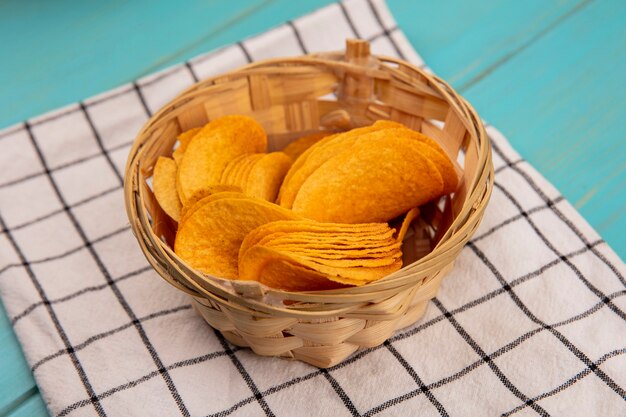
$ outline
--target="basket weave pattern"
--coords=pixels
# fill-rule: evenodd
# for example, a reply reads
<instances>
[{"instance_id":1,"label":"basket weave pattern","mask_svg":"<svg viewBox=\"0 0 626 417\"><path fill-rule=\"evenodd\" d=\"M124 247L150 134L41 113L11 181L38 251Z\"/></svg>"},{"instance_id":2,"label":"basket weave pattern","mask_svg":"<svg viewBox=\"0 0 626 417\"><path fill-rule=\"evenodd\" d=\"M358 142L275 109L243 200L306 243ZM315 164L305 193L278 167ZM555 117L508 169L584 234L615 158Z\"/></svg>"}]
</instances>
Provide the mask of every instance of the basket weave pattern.
<instances>
[{"instance_id":1,"label":"basket weave pattern","mask_svg":"<svg viewBox=\"0 0 626 417\"><path fill-rule=\"evenodd\" d=\"M131 226L147 259L163 278L192 297L193 306L203 318L233 344L250 347L256 354L293 358L321 367L331 367L359 349L380 345L397 330L412 324L422 316L429 300L435 296L444 275L452 268L454 260L479 225L493 186L493 172L490 144L479 117L471 106L442 80L406 62L394 58L370 56L367 42L350 40L345 53L328 53L258 62L220 76L201 81L179 95L150 119L140 132L131 151L126 168L125 199ZM160 209L147 182L159 156L170 156L177 134L226 114L247 114L259 121L268 133L270 150L280 149L296 137L322 129L340 130L367 125L379 119L398 121L437 140L454 160L459 160L460 185L456 192L422 208L422 217L413 227L410 241L404 244L404 267L388 277L364 286L327 291L292 293L263 287L254 282L226 281L204 275L190 268L171 249L177 225Z\"/></svg>"}]
</instances>

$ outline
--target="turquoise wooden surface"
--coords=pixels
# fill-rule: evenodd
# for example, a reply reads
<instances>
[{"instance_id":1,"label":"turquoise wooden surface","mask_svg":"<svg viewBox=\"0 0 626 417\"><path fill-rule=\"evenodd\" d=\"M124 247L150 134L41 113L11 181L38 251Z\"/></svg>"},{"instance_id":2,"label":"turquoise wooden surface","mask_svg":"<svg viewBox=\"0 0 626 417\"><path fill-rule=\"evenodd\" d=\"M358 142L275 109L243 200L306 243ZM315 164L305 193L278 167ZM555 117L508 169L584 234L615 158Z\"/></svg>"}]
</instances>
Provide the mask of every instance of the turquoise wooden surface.
<instances>
[{"instance_id":1,"label":"turquoise wooden surface","mask_svg":"<svg viewBox=\"0 0 626 417\"><path fill-rule=\"evenodd\" d=\"M560 189L622 257L626 257L626 216L620 215L626 208L626 154L623 134L626 130L625 79L622 74L626 59L625 1L554 0L465 2L461 0L407 2L400 0L388 0L390 8L412 44L438 74L447 79L475 105L481 115L504 132L519 152ZM188 1L183 8L178 2L121 1L97 2L66 1L61 8L59 2L0 0L0 53L4 60L0 68L0 128L37 114L76 101L222 45L259 32L332 2L328 0L297 2L286 0L216 1ZM0 324L0 416L46 416L46 410L3 311Z\"/></svg>"}]
</instances>

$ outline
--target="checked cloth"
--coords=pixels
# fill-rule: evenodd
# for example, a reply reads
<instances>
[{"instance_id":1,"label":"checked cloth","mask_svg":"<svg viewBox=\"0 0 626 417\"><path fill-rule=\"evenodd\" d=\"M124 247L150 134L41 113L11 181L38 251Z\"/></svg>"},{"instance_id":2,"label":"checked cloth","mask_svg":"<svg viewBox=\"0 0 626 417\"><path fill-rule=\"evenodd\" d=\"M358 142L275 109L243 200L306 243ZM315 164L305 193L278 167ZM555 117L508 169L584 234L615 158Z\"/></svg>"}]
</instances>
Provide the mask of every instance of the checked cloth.
<instances>
[{"instance_id":1,"label":"checked cloth","mask_svg":"<svg viewBox=\"0 0 626 417\"><path fill-rule=\"evenodd\" d=\"M504 136L489 125L487 129L493 145L496 180L493 195L480 228L463 252L419 323L398 332L382 346L361 351L329 370L320 370L302 363L262 357L229 344L192 311L188 298L161 279L148 265L130 231L123 205L122 174L132 140L149 115L195 81L262 58L344 48L345 37L369 38L374 53L392 55L423 65L382 1L353 0L334 4L255 37L205 55L85 101L8 128L0 133L0 282L1 298L52 416L437 416L549 415L570 416L626 416L626 269L622 261L554 188L511 148Z\"/></svg>"}]
</instances>

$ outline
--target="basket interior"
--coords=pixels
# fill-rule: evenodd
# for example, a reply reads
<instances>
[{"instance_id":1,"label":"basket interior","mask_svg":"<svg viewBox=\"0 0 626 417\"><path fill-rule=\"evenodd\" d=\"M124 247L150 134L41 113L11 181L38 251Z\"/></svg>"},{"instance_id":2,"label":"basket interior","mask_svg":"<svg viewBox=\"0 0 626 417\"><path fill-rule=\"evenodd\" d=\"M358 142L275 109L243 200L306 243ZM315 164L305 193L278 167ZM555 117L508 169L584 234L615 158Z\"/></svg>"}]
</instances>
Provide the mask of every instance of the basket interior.
<instances>
[{"instance_id":1,"label":"basket interior","mask_svg":"<svg viewBox=\"0 0 626 417\"><path fill-rule=\"evenodd\" d=\"M140 133L127 167L137 166L136 178L141 207L155 235L172 247L177 224L162 211L152 192L149 180L158 157L171 155L178 134L227 114L242 114L251 116L263 125L268 135L270 150L280 150L291 141L305 134L321 130L340 131L371 124L380 118L397 121L438 141L456 165L460 180L456 192L421 207L421 217L415 221L403 247L405 268L433 251L460 228L476 209L476 200L484 197L487 186L485 165L491 162L482 125L472 108L443 81L410 64L393 58L369 56L369 51L362 51L349 45L346 54L336 53L263 61L220 76L196 83L155 114Z\"/></svg>"}]
</instances>

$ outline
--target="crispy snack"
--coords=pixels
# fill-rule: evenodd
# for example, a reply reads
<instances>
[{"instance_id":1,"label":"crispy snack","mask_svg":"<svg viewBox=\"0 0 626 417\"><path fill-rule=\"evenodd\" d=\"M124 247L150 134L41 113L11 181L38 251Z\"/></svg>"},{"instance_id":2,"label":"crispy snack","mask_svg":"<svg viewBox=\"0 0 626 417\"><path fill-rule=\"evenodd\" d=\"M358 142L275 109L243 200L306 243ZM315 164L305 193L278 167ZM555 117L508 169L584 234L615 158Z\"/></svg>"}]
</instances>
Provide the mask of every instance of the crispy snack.
<instances>
[{"instance_id":1,"label":"crispy snack","mask_svg":"<svg viewBox=\"0 0 626 417\"><path fill-rule=\"evenodd\" d=\"M312 290L335 288L337 284L348 285L362 285L382 277L400 268L402 261L401 244L393 238L393 231L387 224L375 224L353 225L326 223L318 223L307 221L278 221L262 225L248 234L241 245L239 253L239 263L240 279L258 281L272 287L291 291Z\"/></svg>"},{"instance_id":2,"label":"crispy snack","mask_svg":"<svg viewBox=\"0 0 626 417\"><path fill-rule=\"evenodd\" d=\"M266 263L257 274L257 281L269 287L290 291L315 291L337 289L349 286L329 279L327 275L318 272L287 261L279 260L274 261Z\"/></svg>"},{"instance_id":3,"label":"crispy snack","mask_svg":"<svg viewBox=\"0 0 626 417\"><path fill-rule=\"evenodd\" d=\"M257 162L266 156L266 154L259 153L255 154L249 154L239 163L237 168L234 174L234 183L241 188L244 193L245 193L248 178L251 170Z\"/></svg>"},{"instance_id":4,"label":"crispy snack","mask_svg":"<svg viewBox=\"0 0 626 417\"><path fill-rule=\"evenodd\" d=\"M458 180L453 164L435 141L396 122L379 121L370 126L335 134L321 132L300 138L280 152L266 153L267 138L261 126L247 116L225 116L198 128L181 133L173 159L159 158L155 167L154 184L155 196L167 214L179 222L174 248L176 253L194 268L207 274L232 279L255 280L271 287L291 291L313 291L363 285L397 271L402 265L402 242L412 221L419 215L419 206L457 188ZM391 228L386 222L404 214L401 225Z\"/></svg>"},{"instance_id":5,"label":"crispy snack","mask_svg":"<svg viewBox=\"0 0 626 417\"><path fill-rule=\"evenodd\" d=\"M251 196L261 198L268 201L275 202L279 188L283 181L284 176L292 165L292 159L282 152L274 152L265 155L254 161L252 165L242 174L241 183L246 185L241 187L245 189L245 193Z\"/></svg>"},{"instance_id":6,"label":"crispy snack","mask_svg":"<svg viewBox=\"0 0 626 417\"><path fill-rule=\"evenodd\" d=\"M235 180L236 174L242 163L244 161L251 155L256 155L254 154L242 154L228 162L220 177L220 184L224 185L228 185L239 186Z\"/></svg>"},{"instance_id":7,"label":"crispy snack","mask_svg":"<svg viewBox=\"0 0 626 417\"><path fill-rule=\"evenodd\" d=\"M327 132L317 132L302 137L292 142L285 147L282 152L289 156L293 161L296 161L300 155L301 155L308 149L312 146L317 143L324 138L332 134L333 133Z\"/></svg>"},{"instance_id":8,"label":"crispy snack","mask_svg":"<svg viewBox=\"0 0 626 417\"><path fill-rule=\"evenodd\" d=\"M218 193L198 201L181 222L179 226L174 245L175 252L191 266L205 273L220 277L234 279L238 278L238 255L241 244L247 234L259 226L276 220L299 219L294 213L266 201L242 195L238 198L219 195L225 193Z\"/></svg>"},{"instance_id":9,"label":"crispy snack","mask_svg":"<svg viewBox=\"0 0 626 417\"><path fill-rule=\"evenodd\" d=\"M368 222L385 222L442 194L444 187L442 176L434 163L430 160L429 155L435 152L427 145L403 136L386 137L386 131L376 133L349 149L329 160L308 177L298 192L293 204L292 210L304 217L323 222L359 223Z\"/></svg>"},{"instance_id":10,"label":"crispy snack","mask_svg":"<svg viewBox=\"0 0 626 417\"><path fill-rule=\"evenodd\" d=\"M393 127L404 126L394 122L384 121L378 121L370 126L353 129L347 132L326 137L313 146L300 157L286 176L280 191L280 205L287 208L292 208L295 197L299 190L306 180L314 171L331 158L340 153L350 148L354 143L370 133Z\"/></svg>"},{"instance_id":11,"label":"crispy snack","mask_svg":"<svg viewBox=\"0 0 626 417\"><path fill-rule=\"evenodd\" d=\"M173 159L164 157L159 157L154 167L153 180L153 187L155 196L162 209L173 219L178 222L180 216L181 204L176 191L176 177L177 167L176 163Z\"/></svg>"},{"instance_id":12,"label":"crispy snack","mask_svg":"<svg viewBox=\"0 0 626 417\"><path fill-rule=\"evenodd\" d=\"M177 139L179 140L179 145L173 153L172 156L178 165L180 165L183 156L187 146L191 140L202 128L198 127L197 128L193 128L186 131L178 135Z\"/></svg>"},{"instance_id":13,"label":"crispy snack","mask_svg":"<svg viewBox=\"0 0 626 417\"><path fill-rule=\"evenodd\" d=\"M243 154L252 153L267 152L267 137L261 125L249 117L233 115L222 117L207 124L191 139L186 148L177 174L177 188L180 200L184 203L196 192L209 186L219 184L223 171L231 160Z\"/></svg>"},{"instance_id":14,"label":"crispy snack","mask_svg":"<svg viewBox=\"0 0 626 417\"><path fill-rule=\"evenodd\" d=\"M396 239L398 242L402 242L413 220L419 216L420 212L419 208L415 207L410 210L406 213L398 232Z\"/></svg>"},{"instance_id":15,"label":"crispy snack","mask_svg":"<svg viewBox=\"0 0 626 417\"><path fill-rule=\"evenodd\" d=\"M179 134L177 138L180 143L179 149L180 147L184 152L186 149L188 145L195 135L200 132L202 128L201 127L197 127L188 130L180 134Z\"/></svg>"},{"instance_id":16,"label":"crispy snack","mask_svg":"<svg viewBox=\"0 0 626 417\"><path fill-rule=\"evenodd\" d=\"M356 266L331 266L316 262L317 258L311 257L306 257L284 251L261 246L252 246L245 254L239 265L239 279L246 280L263 280L262 270L269 264L281 261L293 264L325 276L328 280L342 284L359 286L379 279L400 269L402 261L400 258L390 265L372 267ZM287 281L286 277L276 284L275 288L290 290L293 284Z\"/></svg>"},{"instance_id":17,"label":"crispy snack","mask_svg":"<svg viewBox=\"0 0 626 417\"><path fill-rule=\"evenodd\" d=\"M181 207L180 214L181 219L185 218L188 211L194 207L196 203L205 198L212 195L220 193L230 192L238 195L242 190L238 186L224 185L214 185L203 189L196 192L187 200L185 205ZM220 198L224 196L223 194Z\"/></svg>"}]
</instances>

